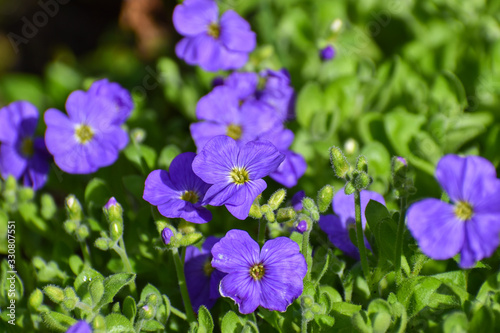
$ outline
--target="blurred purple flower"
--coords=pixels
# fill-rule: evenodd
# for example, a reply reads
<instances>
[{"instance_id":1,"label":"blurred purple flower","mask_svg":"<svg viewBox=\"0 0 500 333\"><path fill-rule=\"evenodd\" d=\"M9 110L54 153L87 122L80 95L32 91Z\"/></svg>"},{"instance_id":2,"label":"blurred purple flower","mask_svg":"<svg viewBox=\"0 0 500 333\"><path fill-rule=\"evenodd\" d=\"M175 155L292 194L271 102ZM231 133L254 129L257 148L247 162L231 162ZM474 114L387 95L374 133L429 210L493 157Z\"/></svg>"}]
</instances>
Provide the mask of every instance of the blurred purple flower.
<instances>
[{"instance_id":1,"label":"blurred purple flower","mask_svg":"<svg viewBox=\"0 0 500 333\"><path fill-rule=\"evenodd\" d=\"M170 228L163 228L163 229L161 232L161 238L163 239L163 243L166 245L170 244L171 239L172 241L172 235L173 237L174 233Z\"/></svg>"},{"instance_id":2,"label":"blurred purple flower","mask_svg":"<svg viewBox=\"0 0 500 333\"><path fill-rule=\"evenodd\" d=\"M288 149L294 140L294 135L291 130L280 127L275 127L274 129L259 137L259 141L270 141L279 151L285 155L285 159L274 172L272 172L269 176L276 181L286 187L290 188L296 185L298 181L304 174L307 168L307 164L304 158L300 155Z\"/></svg>"},{"instance_id":3,"label":"blurred purple flower","mask_svg":"<svg viewBox=\"0 0 500 333\"><path fill-rule=\"evenodd\" d=\"M212 215L210 211L202 206L207 191L210 186L197 176L194 173L191 167L196 154L191 152L186 152L175 157L171 164L168 172L164 170L155 170L150 173L146 180L143 198L151 204L158 207L159 212L164 216L170 218L182 218L187 221L200 224L208 222L212 219Z\"/></svg>"},{"instance_id":4,"label":"blurred purple flower","mask_svg":"<svg viewBox=\"0 0 500 333\"><path fill-rule=\"evenodd\" d=\"M86 321L82 320L79 321L67 329L66 333L92 333L92 330L90 326Z\"/></svg>"},{"instance_id":5,"label":"blurred purple flower","mask_svg":"<svg viewBox=\"0 0 500 333\"><path fill-rule=\"evenodd\" d=\"M329 45L324 48L320 50L320 56L321 60L326 61L328 61L334 58L335 54L335 49L330 45Z\"/></svg>"},{"instance_id":6,"label":"blurred purple flower","mask_svg":"<svg viewBox=\"0 0 500 333\"><path fill-rule=\"evenodd\" d=\"M255 140L261 135L276 126L280 126L280 121L270 107L265 105L260 106L249 103L240 104L236 91L224 86L217 87L209 94L201 98L197 105L196 113L198 120L204 120L190 125L191 134L199 152L201 151L207 142L214 137L220 135L226 135L236 140L240 146L250 141Z\"/></svg>"},{"instance_id":7,"label":"blurred purple flower","mask_svg":"<svg viewBox=\"0 0 500 333\"><path fill-rule=\"evenodd\" d=\"M249 53L256 47L256 35L246 21L233 10L228 10L219 18L219 10L216 2L212 0L186 0L181 4L177 5L173 14L173 24L177 31L185 37L176 46L176 55L191 65L198 65L208 71L238 69L247 63Z\"/></svg>"},{"instance_id":8,"label":"blurred purple flower","mask_svg":"<svg viewBox=\"0 0 500 333\"><path fill-rule=\"evenodd\" d=\"M107 79L102 79L94 82L91 86L88 91L89 94L102 97L107 99L111 101L114 105L114 118L115 118L114 122L119 125L123 123L127 120L131 113L134 107L132 98L129 92L117 83L111 82Z\"/></svg>"},{"instance_id":9,"label":"blurred purple flower","mask_svg":"<svg viewBox=\"0 0 500 333\"><path fill-rule=\"evenodd\" d=\"M47 128L45 134L45 140L48 150L54 157L56 165L66 172L74 174L86 174L96 172L99 168L111 165L117 160L119 153L128 143L128 137L126 132L114 123L115 107L108 99L88 94L82 91L75 91L69 95L66 104L67 115L56 109L50 109L46 111L44 117Z\"/></svg>"},{"instance_id":10,"label":"blurred purple flower","mask_svg":"<svg viewBox=\"0 0 500 333\"><path fill-rule=\"evenodd\" d=\"M40 188L45 184L49 170L49 164L50 156L45 146L44 138L35 138L34 134L37 126L39 114L35 106L25 101L16 101L0 109L0 171L2 178L6 178L10 175L17 179L22 178L23 186L29 186L36 190Z\"/></svg>"},{"instance_id":11,"label":"blurred purple flower","mask_svg":"<svg viewBox=\"0 0 500 333\"><path fill-rule=\"evenodd\" d=\"M198 312L199 307L204 304L209 310L220 296L219 288L219 284L221 280L226 274L217 270L212 267L212 256L211 252L212 248L220 239L209 235L200 249L194 246L190 246L186 247L185 264L184 269L188 291L194 312Z\"/></svg>"},{"instance_id":12,"label":"blurred purple flower","mask_svg":"<svg viewBox=\"0 0 500 333\"><path fill-rule=\"evenodd\" d=\"M351 242L349 235L349 228L355 228L355 213L354 194L348 195L344 194L344 187L336 193L332 202L332 209L336 215L321 215L319 222L320 228L327 234L329 239L332 244L341 250L352 258L359 259L359 252L357 246ZM362 227L365 228L366 224L365 209L371 199L385 205L385 201L382 195L378 193L366 190L360 192L361 205ZM368 249L372 249L366 239L365 244Z\"/></svg>"},{"instance_id":13,"label":"blurred purple flower","mask_svg":"<svg viewBox=\"0 0 500 333\"><path fill-rule=\"evenodd\" d=\"M407 214L408 227L424 253L430 257L439 260L448 259L459 253L461 254L460 264L461 268L470 268L479 260L491 256L499 245L500 221L500 181L497 177L495 167L487 160L478 156L461 157L456 155L445 155L438 163L436 170L436 177L440 185L448 195L452 203L447 203L433 198L425 199L411 205Z\"/></svg>"},{"instance_id":14,"label":"blurred purple flower","mask_svg":"<svg viewBox=\"0 0 500 333\"><path fill-rule=\"evenodd\" d=\"M248 314L254 312L259 305L269 310L284 312L291 303L303 293L303 280L307 271L307 265L297 243L285 237L280 237L267 241L260 251L258 244L250 237L246 231L238 230L230 230L212 249L213 258L212 263L213 267L227 274L222 280L219 288L221 295L232 299L238 304L239 310L242 314Z\"/></svg>"},{"instance_id":15,"label":"blurred purple flower","mask_svg":"<svg viewBox=\"0 0 500 333\"><path fill-rule=\"evenodd\" d=\"M217 136L209 141L195 158L192 165L194 173L206 182L213 185L209 188L205 196L205 203L210 205L217 206L225 205L232 215L241 220L247 218L253 201L267 186L266 182L261 179L275 170L284 159L284 155L279 152L270 142L259 142L253 141L239 147L234 139L227 136Z\"/></svg>"},{"instance_id":16,"label":"blurred purple flower","mask_svg":"<svg viewBox=\"0 0 500 333\"><path fill-rule=\"evenodd\" d=\"M303 206L302 205L302 201L305 196L305 191L302 190L294 194L291 201L292 201L292 205L295 210L298 211L302 210Z\"/></svg>"}]
</instances>

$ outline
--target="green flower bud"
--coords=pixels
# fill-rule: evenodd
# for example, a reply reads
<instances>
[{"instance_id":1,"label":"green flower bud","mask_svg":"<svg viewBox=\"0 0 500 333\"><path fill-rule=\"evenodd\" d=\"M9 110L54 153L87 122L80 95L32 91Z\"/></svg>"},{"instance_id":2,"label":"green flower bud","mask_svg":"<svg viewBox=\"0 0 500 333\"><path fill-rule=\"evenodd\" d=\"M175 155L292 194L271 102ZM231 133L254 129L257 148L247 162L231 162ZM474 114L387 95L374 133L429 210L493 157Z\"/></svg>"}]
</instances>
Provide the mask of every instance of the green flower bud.
<instances>
[{"instance_id":1,"label":"green flower bud","mask_svg":"<svg viewBox=\"0 0 500 333\"><path fill-rule=\"evenodd\" d=\"M117 313L121 313L120 306L119 302L117 302L113 305L112 310L112 312Z\"/></svg>"},{"instance_id":2,"label":"green flower bud","mask_svg":"<svg viewBox=\"0 0 500 333\"><path fill-rule=\"evenodd\" d=\"M303 308L309 309L310 308L315 304L313 297L309 296L310 295L306 295L302 297L302 304Z\"/></svg>"},{"instance_id":3,"label":"green flower bud","mask_svg":"<svg viewBox=\"0 0 500 333\"><path fill-rule=\"evenodd\" d=\"M263 214L266 220L270 223L274 223L276 220L275 214L270 205L266 204L261 206L261 211Z\"/></svg>"},{"instance_id":4,"label":"green flower bud","mask_svg":"<svg viewBox=\"0 0 500 333\"><path fill-rule=\"evenodd\" d=\"M146 298L146 304L150 305L151 306L156 307L158 304L158 300L159 300L157 295L153 293L151 294L149 294Z\"/></svg>"},{"instance_id":5,"label":"green flower bud","mask_svg":"<svg viewBox=\"0 0 500 333\"><path fill-rule=\"evenodd\" d=\"M347 175L350 169L350 166L346 158L340 149L340 148L334 146L330 148L330 159L335 175L339 178L346 178Z\"/></svg>"},{"instance_id":6,"label":"green flower bud","mask_svg":"<svg viewBox=\"0 0 500 333\"><path fill-rule=\"evenodd\" d=\"M18 196L19 202L24 202L31 201L34 197L34 190L30 187L22 187L19 189Z\"/></svg>"},{"instance_id":7,"label":"green flower bud","mask_svg":"<svg viewBox=\"0 0 500 333\"><path fill-rule=\"evenodd\" d=\"M324 313L324 309L322 309L322 307L318 304L313 304L311 308L311 311L315 314L319 314Z\"/></svg>"},{"instance_id":8,"label":"green flower bud","mask_svg":"<svg viewBox=\"0 0 500 333\"><path fill-rule=\"evenodd\" d=\"M116 241L120 239L122 237L123 233L123 223L120 221L114 220L116 221L114 221L110 223L110 235L112 240Z\"/></svg>"},{"instance_id":9,"label":"green flower bud","mask_svg":"<svg viewBox=\"0 0 500 333\"><path fill-rule=\"evenodd\" d=\"M308 321L310 321L314 319L314 314L310 310L306 310L303 315L305 320Z\"/></svg>"},{"instance_id":10,"label":"green flower bud","mask_svg":"<svg viewBox=\"0 0 500 333\"><path fill-rule=\"evenodd\" d=\"M175 228L174 228L167 223L168 222L162 221L157 221L155 222L157 229L157 230L160 235L165 228L169 228L175 230Z\"/></svg>"},{"instance_id":11,"label":"green flower bud","mask_svg":"<svg viewBox=\"0 0 500 333\"><path fill-rule=\"evenodd\" d=\"M95 240L94 246L103 251L107 251L110 248L109 243L111 240L107 238L103 237L100 237Z\"/></svg>"},{"instance_id":12,"label":"green flower bud","mask_svg":"<svg viewBox=\"0 0 500 333\"><path fill-rule=\"evenodd\" d=\"M268 202L269 205L273 211L278 209L278 208L282 203L284 200L286 196L286 190L284 189L279 189L271 196Z\"/></svg>"},{"instance_id":13,"label":"green flower bud","mask_svg":"<svg viewBox=\"0 0 500 333\"><path fill-rule=\"evenodd\" d=\"M80 300L75 291L72 287L66 287L64 290L65 298L63 302L63 306L67 309L72 311L75 307L77 302L81 301Z\"/></svg>"},{"instance_id":14,"label":"green flower bud","mask_svg":"<svg viewBox=\"0 0 500 333\"><path fill-rule=\"evenodd\" d=\"M77 238L81 241L85 240L89 235L89 230L87 226L85 225L81 225L77 228L76 232Z\"/></svg>"},{"instance_id":15,"label":"green flower bud","mask_svg":"<svg viewBox=\"0 0 500 333\"><path fill-rule=\"evenodd\" d=\"M91 297L92 301L92 304L95 305L100 301L104 293L104 285L102 279L98 278L96 278L91 281L88 286L89 293Z\"/></svg>"},{"instance_id":16,"label":"green flower bud","mask_svg":"<svg viewBox=\"0 0 500 333\"><path fill-rule=\"evenodd\" d=\"M303 208L309 212L311 216L311 217L314 221L318 221L320 217L319 211L318 208L315 203L311 198L307 197L305 197L302 201Z\"/></svg>"},{"instance_id":17,"label":"green flower bud","mask_svg":"<svg viewBox=\"0 0 500 333\"><path fill-rule=\"evenodd\" d=\"M146 132L144 129L140 128L135 128L130 131L130 135L133 141L137 143L141 143L145 140L146 136Z\"/></svg>"},{"instance_id":18,"label":"green flower bud","mask_svg":"<svg viewBox=\"0 0 500 333\"><path fill-rule=\"evenodd\" d=\"M105 320L104 316L100 315L98 315L94 318L93 322L94 332L98 330L100 330L105 331L106 327Z\"/></svg>"},{"instance_id":19,"label":"green flower bud","mask_svg":"<svg viewBox=\"0 0 500 333\"><path fill-rule=\"evenodd\" d=\"M108 221L108 222L117 221L123 221L123 210L122 206L118 203L114 197L111 197L103 208L103 211Z\"/></svg>"},{"instance_id":20,"label":"green flower bud","mask_svg":"<svg viewBox=\"0 0 500 333\"><path fill-rule=\"evenodd\" d=\"M288 208L281 208L277 211L276 218L277 222L282 223L284 223L295 220L295 219L297 215L296 211L291 207L286 207Z\"/></svg>"},{"instance_id":21,"label":"green flower bud","mask_svg":"<svg viewBox=\"0 0 500 333\"><path fill-rule=\"evenodd\" d=\"M356 190L356 189L352 181L348 181L350 182L347 182L344 189L344 193L347 195L353 194Z\"/></svg>"},{"instance_id":22,"label":"green flower bud","mask_svg":"<svg viewBox=\"0 0 500 333\"><path fill-rule=\"evenodd\" d=\"M74 309L76 306L77 301L74 299L65 299L62 304L66 309L70 311Z\"/></svg>"},{"instance_id":23,"label":"green flower bud","mask_svg":"<svg viewBox=\"0 0 500 333\"><path fill-rule=\"evenodd\" d=\"M57 207L55 202L52 196L48 194L42 194L41 199L41 214L43 218L47 220L51 220L54 216L57 211Z\"/></svg>"},{"instance_id":24,"label":"green flower bud","mask_svg":"<svg viewBox=\"0 0 500 333\"><path fill-rule=\"evenodd\" d=\"M41 290L37 288L31 294L29 298L29 305L32 310L35 310L39 308L43 302L43 298L44 298L43 294Z\"/></svg>"},{"instance_id":25,"label":"green flower bud","mask_svg":"<svg viewBox=\"0 0 500 333\"><path fill-rule=\"evenodd\" d=\"M360 191L367 188L372 182L373 180L371 176L370 176L366 173L362 171L356 171L358 172L353 172L354 179L353 180L353 184L356 189L356 190Z\"/></svg>"},{"instance_id":26,"label":"green flower bud","mask_svg":"<svg viewBox=\"0 0 500 333\"><path fill-rule=\"evenodd\" d=\"M262 218L262 213L259 204L253 203L250 209L249 215L251 218L258 219Z\"/></svg>"},{"instance_id":27,"label":"green flower bud","mask_svg":"<svg viewBox=\"0 0 500 333\"><path fill-rule=\"evenodd\" d=\"M66 220L64 223L64 228L67 233L71 235L72 234L75 232L79 225L79 222L72 220Z\"/></svg>"},{"instance_id":28,"label":"green flower bud","mask_svg":"<svg viewBox=\"0 0 500 333\"><path fill-rule=\"evenodd\" d=\"M318 193L317 201L318 205L318 208L321 213L324 213L329 207L332 202L334 194L334 188L330 185L325 185Z\"/></svg>"},{"instance_id":29,"label":"green flower bud","mask_svg":"<svg viewBox=\"0 0 500 333\"><path fill-rule=\"evenodd\" d=\"M368 162L365 156L361 155L360 155L357 160L356 165L356 169L359 171L368 172Z\"/></svg>"},{"instance_id":30,"label":"green flower bud","mask_svg":"<svg viewBox=\"0 0 500 333\"><path fill-rule=\"evenodd\" d=\"M142 318L146 320L153 318L155 315L155 311L154 307L147 305L145 305L140 309L139 314L139 318Z\"/></svg>"},{"instance_id":31,"label":"green flower bud","mask_svg":"<svg viewBox=\"0 0 500 333\"><path fill-rule=\"evenodd\" d=\"M73 195L69 195L66 199L66 209L68 217L71 220L77 221L81 221L83 216L82 209L81 205L77 198Z\"/></svg>"},{"instance_id":32,"label":"green flower bud","mask_svg":"<svg viewBox=\"0 0 500 333\"><path fill-rule=\"evenodd\" d=\"M33 258L32 263L35 268L40 269L44 268L47 265L45 261L41 258L37 256Z\"/></svg>"},{"instance_id":33,"label":"green flower bud","mask_svg":"<svg viewBox=\"0 0 500 333\"><path fill-rule=\"evenodd\" d=\"M17 200L16 191L17 193L17 182L15 178L11 175L9 175L7 179L5 181L5 187L3 195L7 204L10 206L12 206L16 204Z\"/></svg>"},{"instance_id":34,"label":"green flower bud","mask_svg":"<svg viewBox=\"0 0 500 333\"><path fill-rule=\"evenodd\" d=\"M52 301L56 303L60 303L65 299L65 295L63 289L54 285L47 285L43 290L44 292Z\"/></svg>"},{"instance_id":35,"label":"green flower bud","mask_svg":"<svg viewBox=\"0 0 500 333\"><path fill-rule=\"evenodd\" d=\"M201 233L195 232L196 233L191 233L186 235L182 235L178 233L176 236L180 235L181 237L179 244L181 246L187 246L192 245L196 243L201 240L203 236L202 235ZM170 244L170 245L175 246L175 242L176 238L172 238Z\"/></svg>"},{"instance_id":36,"label":"green flower bud","mask_svg":"<svg viewBox=\"0 0 500 333\"><path fill-rule=\"evenodd\" d=\"M189 222L186 221L182 219L180 222L178 227L178 231L184 234L189 234L194 233L196 232L196 228L195 228L193 223Z\"/></svg>"}]
</instances>

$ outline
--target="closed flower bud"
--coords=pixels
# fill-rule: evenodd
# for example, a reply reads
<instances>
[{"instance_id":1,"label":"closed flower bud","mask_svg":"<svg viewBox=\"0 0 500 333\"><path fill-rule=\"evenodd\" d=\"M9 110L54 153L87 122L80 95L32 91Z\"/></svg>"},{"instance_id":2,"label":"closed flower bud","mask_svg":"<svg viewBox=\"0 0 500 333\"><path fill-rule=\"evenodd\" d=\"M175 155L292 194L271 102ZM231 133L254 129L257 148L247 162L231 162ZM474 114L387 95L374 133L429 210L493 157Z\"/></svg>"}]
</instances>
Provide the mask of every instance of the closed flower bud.
<instances>
[{"instance_id":1,"label":"closed flower bud","mask_svg":"<svg viewBox=\"0 0 500 333\"><path fill-rule=\"evenodd\" d=\"M96 331L99 330L105 330L106 328L105 320L104 316L100 315L98 315L94 318L93 322L93 326Z\"/></svg>"},{"instance_id":2,"label":"closed flower bud","mask_svg":"<svg viewBox=\"0 0 500 333\"><path fill-rule=\"evenodd\" d=\"M286 196L286 190L284 189L279 189L271 196L268 202L269 205L273 211L278 209L278 208L282 203L284 200Z\"/></svg>"},{"instance_id":3,"label":"closed flower bud","mask_svg":"<svg viewBox=\"0 0 500 333\"><path fill-rule=\"evenodd\" d=\"M30 201L33 199L34 195L34 190L30 187L22 187L19 189L18 196L19 202L23 202Z\"/></svg>"},{"instance_id":4,"label":"closed flower bud","mask_svg":"<svg viewBox=\"0 0 500 333\"><path fill-rule=\"evenodd\" d=\"M104 207L103 206L103 210L109 222L116 221L123 221L123 211L122 206L118 203L114 197L111 197Z\"/></svg>"},{"instance_id":5,"label":"closed flower bud","mask_svg":"<svg viewBox=\"0 0 500 333\"><path fill-rule=\"evenodd\" d=\"M180 246L189 246L194 244L201 240L203 236L202 235L201 233L195 232L196 233L192 233L185 235L184 234L180 240ZM172 244L170 245L174 245L176 244Z\"/></svg>"},{"instance_id":6,"label":"closed flower bud","mask_svg":"<svg viewBox=\"0 0 500 333\"><path fill-rule=\"evenodd\" d=\"M261 211L263 214L266 220L270 223L274 223L276 220L276 218L274 212L271 207L267 204L261 206Z\"/></svg>"},{"instance_id":7,"label":"closed flower bud","mask_svg":"<svg viewBox=\"0 0 500 333\"><path fill-rule=\"evenodd\" d=\"M94 246L103 251L107 251L109 248L109 239L107 238L101 237L97 239L96 238L94 245Z\"/></svg>"},{"instance_id":8,"label":"closed flower bud","mask_svg":"<svg viewBox=\"0 0 500 333\"><path fill-rule=\"evenodd\" d=\"M88 236L89 234L89 230L87 226L85 225L81 225L77 228L76 232L77 238L81 241L85 240Z\"/></svg>"},{"instance_id":9,"label":"closed flower bud","mask_svg":"<svg viewBox=\"0 0 500 333\"><path fill-rule=\"evenodd\" d=\"M368 172L368 162L365 156L361 155L360 155L357 160L356 165L356 169L359 171Z\"/></svg>"},{"instance_id":10,"label":"closed flower bud","mask_svg":"<svg viewBox=\"0 0 500 333\"><path fill-rule=\"evenodd\" d=\"M64 222L64 227L65 231L69 234L73 234L76 230L79 224L77 221L72 220L68 220Z\"/></svg>"},{"instance_id":11,"label":"closed flower bud","mask_svg":"<svg viewBox=\"0 0 500 333\"><path fill-rule=\"evenodd\" d=\"M113 305L112 310L112 312L117 313L121 313L120 306L119 302L117 302Z\"/></svg>"},{"instance_id":12,"label":"closed flower bud","mask_svg":"<svg viewBox=\"0 0 500 333\"><path fill-rule=\"evenodd\" d=\"M131 130L130 135L133 141L137 143L141 143L145 140L146 136L146 132L144 129L140 128L135 128Z\"/></svg>"},{"instance_id":13,"label":"closed flower bud","mask_svg":"<svg viewBox=\"0 0 500 333\"><path fill-rule=\"evenodd\" d=\"M303 208L309 212L311 216L311 217L314 221L318 221L320 216L318 209L318 208L315 203L311 198L307 197L302 200Z\"/></svg>"},{"instance_id":14,"label":"closed flower bud","mask_svg":"<svg viewBox=\"0 0 500 333\"><path fill-rule=\"evenodd\" d=\"M282 223L284 223L295 220L295 219L297 215L296 211L291 207L286 207L288 208L281 208L277 211L276 216L276 218L277 222Z\"/></svg>"},{"instance_id":15,"label":"closed flower bud","mask_svg":"<svg viewBox=\"0 0 500 333\"><path fill-rule=\"evenodd\" d=\"M318 204L318 208L321 213L324 213L329 207L333 199L334 193L334 188L330 185L325 185L318 193L317 202Z\"/></svg>"},{"instance_id":16,"label":"closed flower bud","mask_svg":"<svg viewBox=\"0 0 500 333\"><path fill-rule=\"evenodd\" d=\"M350 169L350 166L346 158L340 149L340 148L334 146L330 148L330 159L332 166L333 170L337 177L342 178L346 178L347 175Z\"/></svg>"},{"instance_id":17,"label":"closed flower bud","mask_svg":"<svg viewBox=\"0 0 500 333\"><path fill-rule=\"evenodd\" d=\"M116 221L116 220L110 223L110 235L113 240L116 241L122 237L123 231L123 223L120 221Z\"/></svg>"},{"instance_id":18,"label":"closed flower bud","mask_svg":"<svg viewBox=\"0 0 500 333\"><path fill-rule=\"evenodd\" d=\"M156 307L158 304L158 297L157 295L152 293L153 294L149 294L146 298L146 303L151 306Z\"/></svg>"},{"instance_id":19,"label":"closed flower bud","mask_svg":"<svg viewBox=\"0 0 500 333\"><path fill-rule=\"evenodd\" d=\"M194 224L185 220L181 220L180 224L179 222L178 231L179 231L184 234L188 234L196 232L196 227L195 229Z\"/></svg>"},{"instance_id":20,"label":"closed flower bud","mask_svg":"<svg viewBox=\"0 0 500 333\"><path fill-rule=\"evenodd\" d=\"M356 190L356 189L352 181L348 181L350 182L347 182L345 187L344 189L344 193L347 195L353 194Z\"/></svg>"},{"instance_id":21,"label":"closed flower bud","mask_svg":"<svg viewBox=\"0 0 500 333\"><path fill-rule=\"evenodd\" d=\"M303 233L308 230L308 225L306 221L304 220L303 220L299 222L296 228L298 232L302 234Z\"/></svg>"},{"instance_id":22,"label":"closed flower bud","mask_svg":"<svg viewBox=\"0 0 500 333\"><path fill-rule=\"evenodd\" d=\"M73 195L69 195L66 199L66 208L68 216L69 219L72 220L77 221L81 221L83 216L82 212L82 208L80 203L77 198Z\"/></svg>"},{"instance_id":23,"label":"closed flower bud","mask_svg":"<svg viewBox=\"0 0 500 333\"><path fill-rule=\"evenodd\" d=\"M7 204L12 205L16 203L17 199L16 193L17 191L17 182L15 178L11 175L9 175L6 180L5 183L5 187L3 195Z\"/></svg>"},{"instance_id":24,"label":"closed flower bud","mask_svg":"<svg viewBox=\"0 0 500 333\"><path fill-rule=\"evenodd\" d=\"M65 298L65 295L63 289L53 285L47 285L43 290L44 292L53 302L58 303L62 302Z\"/></svg>"},{"instance_id":25,"label":"closed flower bud","mask_svg":"<svg viewBox=\"0 0 500 333\"><path fill-rule=\"evenodd\" d=\"M155 314L155 309L151 306L146 305L141 308L139 313L139 317L147 320L153 318Z\"/></svg>"},{"instance_id":26,"label":"closed flower bud","mask_svg":"<svg viewBox=\"0 0 500 333\"><path fill-rule=\"evenodd\" d=\"M250 217L255 219L259 219L262 218L262 213L260 209L260 205L253 203L250 209L249 216Z\"/></svg>"},{"instance_id":27,"label":"closed flower bud","mask_svg":"<svg viewBox=\"0 0 500 333\"><path fill-rule=\"evenodd\" d=\"M367 173L362 171L357 171L359 172L356 172L353 180L353 184L356 189L356 190L360 191L367 188L372 182L374 180Z\"/></svg>"},{"instance_id":28,"label":"closed flower bud","mask_svg":"<svg viewBox=\"0 0 500 333\"><path fill-rule=\"evenodd\" d=\"M64 299L64 302L63 300L62 304L66 309L70 311L74 309L76 305L77 301L74 299Z\"/></svg>"},{"instance_id":29,"label":"closed flower bud","mask_svg":"<svg viewBox=\"0 0 500 333\"><path fill-rule=\"evenodd\" d=\"M311 296L307 295L306 295L302 297L303 303L303 307L307 309L311 308L314 304L315 303L313 298Z\"/></svg>"},{"instance_id":30,"label":"closed flower bud","mask_svg":"<svg viewBox=\"0 0 500 333\"><path fill-rule=\"evenodd\" d=\"M167 227L163 229L161 234L163 241L166 245L169 245L171 242L173 235L174 237L174 232L169 228Z\"/></svg>"},{"instance_id":31,"label":"closed flower bud","mask_svg":"<svg viewBox=\"0 0 500 333\"><path fill-rule=\"evenodd\" d=\"M36 310L42 304L44 296L41 290L37 288L31 294L29 298L29 305L32 310Z\"/></svg>"},{"instance_id":32,"label":"closed flower bud","mask_svg":"<svg viewBox=\"0 0 500 333\"><path fill-rule=\"evenodd\" d=\"M391 163L393 185L396 189L400 190L401 189L405 186L407 175L408 165L406 159L399 157L396 156L392 158Z\"/></svg>"}]
</instances>

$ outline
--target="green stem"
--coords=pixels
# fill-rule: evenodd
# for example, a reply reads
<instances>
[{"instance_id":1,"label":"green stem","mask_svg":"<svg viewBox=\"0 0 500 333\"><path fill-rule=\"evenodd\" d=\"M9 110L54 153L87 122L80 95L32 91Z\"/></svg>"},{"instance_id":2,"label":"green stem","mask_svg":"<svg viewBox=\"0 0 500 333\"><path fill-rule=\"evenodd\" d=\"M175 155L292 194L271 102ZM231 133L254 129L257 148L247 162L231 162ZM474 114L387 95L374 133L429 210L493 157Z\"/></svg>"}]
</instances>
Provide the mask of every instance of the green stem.
<instances>
[{"instance_id":1,"label":"green stem","mask_svg":"<svg viewBox=\"0 0 500 333\"><path fill-rule=\"evenodd\" d=\"M406 197L402 197L400 200L400 212L398 224L396 240L395 259L395 263L396 281L400 282L402 278L401 263L401 259L403 243L404 230L405 226L405 214L404 210L406 202Z\"/></svg>"},{"instance_id":2,"label":"green stem","mask_svg":"<svg viewBox=\"0 0 500 333\"><path fill-rule=\"evenodd\" d=\"M356 190L354 193L355 203L355 211L356 229L357 243L360 254L361 262L363 273L367 282L369 290L371 296L371 291L372 287L371 284L371 280L369 266L367 258L367 253L364 241L364 235L362 225L361 208L360 191Z\"/></svg>"},{"instance_id":3,"label":"green stem","mask_svg":"<svg viewBox=\"0 0 500 333\"><path fill-rule=\"evenodd\" d=\"M171 252L173 257L176 269L178 281L181 293L181 296L183 300L185 307L186 314L189 324L193 323L196 319L192 307L187 288L184 271L183 267L183 263L181 261L177 248L172 248Z\"/></svg>"},{"instance_id":4,"label":"green stem","mask_svg":"<svg viewBox=\"0 0 500 333\"><path fill-rule=\"evenodd\" d=\"M91 267L91 260L89 248L86 242L87 241L81 241L80 244L82 253L84 258L84 262L90 267Z\"/></svg>"},{"instance_id":5,"label":"green stem","mask_svg":"<svg viewBox=\"0 0 500 333\"><path fill-rule=\"evenodd\" d=\"M303 315L302 319L301 328L301 333L307 333L307 327L308 322L304 317Z\"/></svg>"},{"instance_id":6,"label":"green stem","mask_svg":"<svg viewBox=\"0 0 500 333\"><path fill-rule=\"evenodd\" d=\"M170 308L171 312L177 316L178 317L184 320L187 320L187 318L185 314L176 308L172 306L170 306Z\"/></svg>"},{"instance_id":7,"label":"green stem","mask_svg":"<svg viewBox=\"0 0 500 333\"><path fill-rule=\"evenodd\" d=\"M258 238L258 242L261 247L264 245L265 241L265 234L267 223L266 223L267 221L263 218L262 217L259 221Z\"/></svg>"},{"instance_id":8,"label":"green stem","mask_svg":"<svg viewBox=\"0 0 500 333\"><path fill-rule=\"evenodd\" d=\"M310 276L312 267L308 252L309 244L309 239L312 226L308 225L307 229L308 230L303 233L302 248L302 253L306 261L307 267L307 273L305 279L306 280L310 280Z\"/></svg>"},{"instance_id":9,"label":"green stem","mask_svg":"<svg viewBox=\"0 0 500 333\"><path fill-rule=\"evenodd\" d=\"M134 272L132 268L125 249L125 245L122 237L119 240L120 247L115 243L113 247L113 249L120 257L124 266L126 272L129 273L134 274ZM137 296L135 281L132 281L129 285L130 290L132 295Z\"/></svg>"}]
</instances>

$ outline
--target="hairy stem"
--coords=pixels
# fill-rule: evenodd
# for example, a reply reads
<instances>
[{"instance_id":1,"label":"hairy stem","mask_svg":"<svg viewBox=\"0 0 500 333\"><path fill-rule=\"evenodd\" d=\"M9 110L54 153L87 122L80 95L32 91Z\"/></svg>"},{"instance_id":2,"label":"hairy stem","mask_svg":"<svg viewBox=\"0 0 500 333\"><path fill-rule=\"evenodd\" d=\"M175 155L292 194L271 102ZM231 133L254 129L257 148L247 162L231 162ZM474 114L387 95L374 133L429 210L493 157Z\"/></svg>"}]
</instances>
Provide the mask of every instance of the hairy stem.
<instances>
[{"instance_id":1,"label":"hairy stem","mask_svg":"<svg viewBox=\"0 0 500 333\"><path fill-rule=\"evenodd\" d=\"M360 191L356 190L354 193L355 203L355 211L356 229L357 243L360 254L361 261L363 273L367 282L370 293L372 288L371 283L370 271L368 262L367 257L367 253L364 241L364 236L362 224L361 209Z\"/></svg>"},{"instance_id":2,"label":"hairy stem","mask_svg":"<svg viewBox=\"0 0 500 333\"><path fill-rule=\"evenodd\" d=\"M402 280L401 261L402 250L403 244L403 240L405 224L405 212L404 212L406 201L406 197L402 197L400 200L400 212L397 230L395 256L395 264L396 280L398 283Z\"/></svg>"},{"instance_id":3,"label":"hairy stem","mask_svg":"<svg viewBox=\"0 0 500 333\"><path fill-rule=\"evenodd\" d=\"M196 321L195 316L189 296L187 288L185 276L184 271L183 264L179 255L177 248L172 248L171 252L173 257L176 269L178 281L181 293L181 296L184 302L187 320L190 324Z\"/></svg>"},{"instance_id":4,"label":"hairy stem","mask_svg":"<svg viewBox=\"0 0 500 333\"><path fill-rule=\"evenodd\" d=\"M262 217L259 221L258 238L258 242L261 248L264 245L265 241L265 234L267 223L267 221L263 218Z\"/></svg>"}]
</instances>

